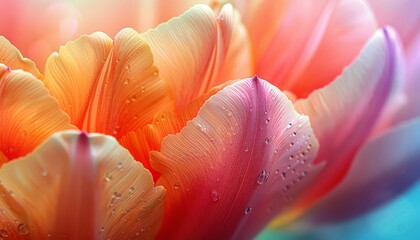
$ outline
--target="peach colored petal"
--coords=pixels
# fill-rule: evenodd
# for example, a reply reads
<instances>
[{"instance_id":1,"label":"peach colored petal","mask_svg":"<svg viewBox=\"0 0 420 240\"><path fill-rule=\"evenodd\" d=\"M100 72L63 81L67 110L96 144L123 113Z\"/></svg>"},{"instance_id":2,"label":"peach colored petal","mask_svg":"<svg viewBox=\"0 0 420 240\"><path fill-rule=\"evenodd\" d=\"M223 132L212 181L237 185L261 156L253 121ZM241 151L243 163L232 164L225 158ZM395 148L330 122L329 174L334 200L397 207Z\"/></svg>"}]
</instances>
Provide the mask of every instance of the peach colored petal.
<instances>
[{"instance_id":1,"label":"peach colored petal","mask_svg":"<svg viewBox=\"0 0 420 240\"><path fill-rule=\"evenodd\" d=\"M335 81L323 88L312 93L307 99L299 100L295 103L296 109L301 113L309 116L316 135L320 142L320 150L316 162L326 161L326 166L308 195L304 200L307 205L327 192L339 182L347 171L355 153L367 137L374 126L392 92L393 87L400 77L400 59L398 46L391 29L383 29L376 32L357 58Z\"/></svg>"},{"instance_id":2,"label":"peach colored petal","mask_svg":"<svg viewBox=\"0 0 420 240\"><path fill-rule=\"evenodd\" d=\"M230 85L233 81L229 81L222 85L215 87L207 93L200 96L189 103L180 113L176 113L167 111L160 112L156 114L152 124L149 124L141 129L129 132L120 139L119 140L122 146L126 147L137 160L141 161L146 168L150 170L156 181L159 175L151 166L149 160L149 153L153 150L160 150L161 142L163 138L170 134L174 134L180 132L183 127L185 127L186 123L196 117L198 112L205 102L208 99L226 86Z\"/></svg>"},{"instance_id":3,"label":"peach colored petal","mask_svg":"<svg viewBox=\"0 0 420 240\"><path fill-rule=\"evenodd\" d=\"M361 1L346 0L342 1L328 0L316 1L308 0L300 1L288 0L286 1L254 1L248 4L243 13L245 24L248 28L254 49L258 75L268 80L282 89L294 92L298 98L305 97L312 91L325 85L330 82L341 72L342 68L351 62L375 29L375 21L368 7Z\"/></svg>"},{"instance_id":4,"label":"peach colored petal","mask_svg":"<svg viewBox=\"0 0 420 240\"><path fill-rule=\"evenodd\" d=\"M17 48L10 43L7 39L2 36L0 36L0 63L4 64L8 66L13 69L21 69L27 72L31 73L36 77L40 79L44 78L43 77L36 67L35 65L30 59L24 58Z\"/></svg>"},{"instance_id":5,"label":"peach colored petal","mask_svg":"<svg viewBox=\"0 0 420 240\"><path fill-rule=\"evenodd\" d=\"M70 123L68 115L63 112L59 107L57 101L51 96L43 85L41 81L31 74L20 70L13 70L0 63L0 127L1 131L0 140L0 151L3 155L0 158L0 165L6 161L14 159L25 155L32 151L35 147L56 132L68 129L75 129Z\"/></svg>"},{"instance_id":6,"label":"peach colored petal","mask_svg":"<svg viewBox=\"0 0 420 240\"><path fill-rule=\"evenodd\" d=\"M153 58L147 44L136 31L129 29L124 29L117 34L114 41L104 34L98 33L83 36L77 40L69 43L60 49L59 53L53 54L48 60L45 73L45 82L53 96L57 97L61 106L71 117L73 123L81 129L91 132L101 132L119 137L132 130L136 130L151 122L155 113L159 110L173 110L172 98L168 88L166 82L159 77L158 69L153 64Z\"/></svg>"},{"instance_id":7,"label":"peach colored petal","mask_svg":"<svg viewBox=\"0 0 420 240\"><path fill-rule=\"evenodd\" d=\"M216 16L212 9L208 6L204 5L197 5L192 8L179 17L175 18L164 24L159 25L156 29L150 30L142 35L150 45L157 66L160 70L160 74L169 84L175 96L177 110L184 108L188 102L227 80L248 76L252 73L249 44L246 33L229 3L223 7L219 16ZM242 52L237 50L239 45L242 47ZM230 66L235 66L235 68L230 68ZM226 67L222 67L226 63Z\"/></svg>"},{"instance_id":8,"label":"peach colored petal","mask_svg":"<svg viewBox=\"0 0 420 240\"><path fill-rule=\"evenodd\" d=\"M55 135L28 156L4 165L0 171L1 184L0 188L3 196L0 200L0 207L4 210L0 214L2 229L11 239L44 239L48 238L57 239L66 238L70 239L127 238L153 238L159 228L163 210L163 202L165 191L162 187L154 187L151 174L139 163L135 161L126 150L119 146L115 139L103 135L93 134L88 136L84 133L72 132L65 132Z\"/></svg>"},{"instance_id":9,"label":"peach colored petal","mask_svg":"<svg viewBox=\"0 0 420 240\"><path fill-rule=\"evenodd\" d=\"M223 89L207 101L200 110L197 117L187 123L180 133L168 136L163 140L160 152L152 151L151 156L152 166L163 175L157 182L167 188L168 192L163 225L158 237L162 239L180 239L188 235L191 239L251 238L262 229L273 216L287 208L293 198L297 197L318 169L311 164L316 155L318 144L309 125L308 118L295 112L292 103L278 89L266 82L255 77L240 81Z\"/></svg>"}]
</instances>

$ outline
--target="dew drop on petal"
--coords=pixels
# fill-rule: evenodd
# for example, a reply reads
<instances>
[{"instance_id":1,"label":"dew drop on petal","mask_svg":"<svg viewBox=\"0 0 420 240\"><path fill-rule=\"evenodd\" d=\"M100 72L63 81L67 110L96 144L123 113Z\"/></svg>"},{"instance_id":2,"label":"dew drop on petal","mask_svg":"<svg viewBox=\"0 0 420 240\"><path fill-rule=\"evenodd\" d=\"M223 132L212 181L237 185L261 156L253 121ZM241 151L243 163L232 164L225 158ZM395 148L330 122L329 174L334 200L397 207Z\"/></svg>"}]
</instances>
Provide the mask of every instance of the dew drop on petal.
<instances>
[{"instance_id":1,"label":"dew drop on petal","mask_svg":"<svg viewBox=\"0 0 420 240\"><path fill-rule=\"evenodd\" d=\"M125 170L124 169L122 162L119 162L117 165L118 169L121 171Z\"/></svg>"},{"instance_id":2,"label":"dew drop on petal","mask_svg":"<svg viewBox=\"0 0 420 240\"><path fill-rule=\"evenodd\" d=\"M247 147L245 147L244 151L247 152L249 152L249 148Z\"/></svg>"},{"instance_id":3,"label":"dew drop on petal","mask_svg":"<svg viewBox=\"0 0 420 240\"><path fill-rule=\"evenodd\" d=\"M24 223L20 223L22 224L19 224L17 228L18 228L18 230L19 234L23 235L27 235L29 232L29 230L26 224Z\"/></svg>"},{"instance_id":4,"label":"dew drop on petal","mask_svg":"<svg viewBox=\"0 0 420 240\"><path fill-rule=\"evenodd\" d=\"M268 144L270 143L270 140L267 136L265 139L265 143Z\"/></svg>"},{"instance_id":5,"label":"dew drop on petal","mask_svg":"<svg viewBox=\"0 0 420 240\"><path fill-rule=\"evenodd\" d=\"M5 230L0 230L0 236L3 237L8 237L9 236L7 231Z\"/></svg>"},{"instance_id":6,"label":"dew drop on petal","mask_svg":"<svg viewBox=\"0 0 420 240\"><path fill-rule=\"evenodd\" d=\"M257 180L257 182L259 185L264 184L268 181L269 174L266 170L262 170L258 175Z\"/></svg>"},{"instance_id":7,"label":"dew drop on petal","mask_svg":"<svg viewBox=\"0 0 420 240\"><path fill-rule=\"evenodd\" d=\"M213 202L217 202L219 199L219 193L214 189L212 190L210 196L211 194L211 199Z\"/></svg>"},{"instance_id":8,"label":"dew drop on petal","mask_svg":"<svg viewBox=\"0 0 420 240\"><path fill-rule=\"evenodd\" d=\"M48 170L44 170L41 172L41 176L45 177L48 176Z\"/></svg>"},{"instance_id":9,"label":"dew drop on petal","mask_svg":"<svg viewBox=\"0 0 420 240\"><path fill-rule=\"evenodd\" d=\"M252 209L251 207L247 207L246 209L245 207L245 214L247 215L251 213Z\"/></svg>"},{"instance_id":10,"label":"dew drop on petal","mask_svg":"<svg viewBox=\"0 0 420 240\"><path fill-rule=\"evenodd\" d=\"M112 196L114 199L120 199L122 195L123 194L117 193L119 192L114 192Z\"/></svg>"}]
</instances>

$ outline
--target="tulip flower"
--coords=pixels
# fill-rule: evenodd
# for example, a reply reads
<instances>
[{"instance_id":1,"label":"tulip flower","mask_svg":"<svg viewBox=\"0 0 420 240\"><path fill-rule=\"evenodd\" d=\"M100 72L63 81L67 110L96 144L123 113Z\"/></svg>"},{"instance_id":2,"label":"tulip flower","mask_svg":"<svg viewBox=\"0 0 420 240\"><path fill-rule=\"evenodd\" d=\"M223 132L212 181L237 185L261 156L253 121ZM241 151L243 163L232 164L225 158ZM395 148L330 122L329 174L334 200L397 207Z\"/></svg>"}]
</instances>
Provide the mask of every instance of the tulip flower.
<instances>
[{"instance_id":1,"label":"tulip flower","mask_svg":"<svg viewBox=\"0 0 420 240\"><path fill-rule=\"evenodd\" d=\"M48 58L43 75L5 39L1 39L1 51L0 114L2 119L1 154L1 162L8 162L0 169L2 218L5 224L0 234L13 238L154 238L252 238L275 217L281 215L273 224L278 225L304 214L295 224L307 225L345 219L383 203L413 183L414 175L402 178L396 173L389 179L402 179L401 184L392 185L393 194L375 199L365 205L359 201L360 193L382 194L383 188L376 188L393 167L405 169L398 163L414 164L418 151L411 139L419 125L415 122L384 132L367 144L370 134L381 120L401 76L401 53L396 33L390 28L383 28L374 34L375 24L369 9L364 3L351 1L325 1L321 3L285 1L271 5L267 3L244 5L240 8L244 22L229 4L215 11L203 5L197 5L179 17L141 34L128 28L120 31L113 41L104 33L93 33L68 43ZM374 166L378 149L393 143L397 140L406 143L399 153L378 155L386 164L376 169L368 166ZM275 24L260 24L264 16L276 16ZM304 14L300 29L295 31L290 23L300 20L299 14ZM268 82L256 77L244 78L256 73ZM355 211L340 212L343 206ZM344 46L346 51L330 51ZM77 128L83 131L59 131ZM355 11L357 18L349 20Z\"/></svg>"}]
</instances>

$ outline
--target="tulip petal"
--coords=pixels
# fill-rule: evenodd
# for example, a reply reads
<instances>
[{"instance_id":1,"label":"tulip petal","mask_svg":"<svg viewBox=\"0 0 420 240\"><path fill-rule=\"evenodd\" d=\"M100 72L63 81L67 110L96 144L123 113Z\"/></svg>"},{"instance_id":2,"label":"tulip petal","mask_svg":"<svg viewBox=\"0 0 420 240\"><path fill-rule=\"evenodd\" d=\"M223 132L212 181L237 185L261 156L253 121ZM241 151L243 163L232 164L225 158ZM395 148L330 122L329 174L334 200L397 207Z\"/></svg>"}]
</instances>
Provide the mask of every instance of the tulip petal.
<instances>
[{"instance_id":1,"label":"tulip petal","mask_svg":"<svg viewBox=\"0 0 420 240\"><path fill-rule=\"evenodd\" d=\"M0 36L0 64L2 63L8 66L13 69L21 69L27 72L29 72L39 79L43 78L42 74L39 72L35 65L30 59L24 58L18 49L10 43L7 39L2 36Z\"/></svg>"},{"instance_id":2,"label":"tulip petal","mask_svg":"<svg viewBox=\"0 0 420 240\"><path fill-rule=\"evenodd\" d=\"M49 238L56 239L66 238L70 239L127 238L153 238L159 228L163 210L163 199L166 191L161 187L154 187L151 174L139 163L135 161L126 150L119 146L115 139L103 135L95 134L88 136L84 133L72 132L65 132L55 135L28 156L4 165L0 170L1 188L3 196L0 200L0 207L4 210L0 214L2 222L2 229L11 239L45 239Z\"/></svg>"},{"instance_id":3,"label":"tulip petal","mask_svg":"<svg viewBox=\"0 0 420 240\"><path fill-rule=\"evenodd\" d=\"M32 151L36 146L45 140L55 132L75 128L70 123L69 117L60 109L56 100L51 96L43 85L41 81L31 74L20 70L13 70L0 63L0 127L1 131L0 140L0 166L4 163L8 161L25 155Z\"/></svg>"},{"instance_id":4,"label":"tulip petal","mask_svg":"<svg viewBox=\"0 0 420 240\"><path fill-rule=\"evenodd\" d=\"M155 29L150 30L142 35L150 45L156 64L160 71L161 76L168 82L175 96L177 110L184 108L188 102L204 93L208 91L213 87L221 84L227 80L235 79L251 75L250 49L248 39L243 27L239 22L239 17L235 16L231 5L228 4L223 7L219 16L216 16L212 9L208 6L204 5L197 5L192 8L179 17L173 19L166 23L160 25ZM227 67L222 67L225 62ZM240 52L238 46L242 47ZM230 67L235 65L235 69Z\"/></svg>"},{"instance_id":5,"label":"tulip petal","mask_svg":"<svg viewBox=\"0 0 420 240\"><path fill-rule=\"evenodd\" d=\"M150 170L156 181L159 175L151 166L149 160L149 153L153 150L160 150L161 142L163 138L170 134L174 134L180 132L182 128L184 128L187 122L197 116L198 112L205 102L208 99L226 86L230 85L233 81L229 81L222 85L215 87L210 91L208 93L204 94L190 102L180 113L175 113L166 111L156 114L152 124L149 124L141 129L134 131L132 131L123 136L119 141L121 145L130 150L130 153L148 169Z\"/></svg>"},{"instance_id":6,"label":"tulip petal","mask_svg":"<svg viewBox=\"0 0 420 240\"><path fill-rule=\"evenodd\" d=\"M241 81L225 88L209 99L200 110L197 117L191 121L177 135L169 135L163 140L160 152L152 151L151 156L152 166L163 175L157 182L167 188L167 198L163 226L158 236L164 239L179 239L188 235L191 239L250 238L259 232L271 218L287 207L290 201L299 194L318 169L310 163L316 155L318 144L309 125L308 118L295 112L292 103L278 89L266 82L255 77Z\"/></svg>"},{"instance_id":7,"label":"tulip petal","mask_svg":"<svg viewBox=\"0 0 420 240\"><path fill-rule=\"evenodd\" d=\"M346 177L337 188L336 188L324 199L319 204L315 205L313 209L304 220L310 221L311 225L347 220L378 207L392 199L400 194L420 180L420 161L420 148L417 146L420 141L420 118L401 125L384 134L378 138L370 142L363 147L355 159L353 164Z\"/></svg>"},{"instance_id":8,"label":"tulip petal","mask_svg":"<svg viewBox=\"0 0 420 240\"><path fill-rule=\"evenodd\" d=\"M341 72L342 68L351 62L357 55L363 45L373 33L376 28L375 21L369 8L361 1L346 0L342 1L327 0L317 1L306 0L302 1L286 0L288 1L255 1L254 4L249 4L248 8L243 15L246 16L245 23L249 30L252 43L254 47L257 66L257 75L269 80L274 84L282 89L291 91L299 97L305 97L314 90L324 86L330 82ZM261 19L276 19L276 21L265 21ZM331 51L331 49L340 49L340 51Z\"/></svg>"},{"instance_id":9,"label":"tulip petal","mask_svg":"<svg viewBox=\"0 0 420 240\"><path fill-rule=\"evenodd\" d=\"M307 203L322 195L338 183L347 170L355 153L371 131L390 95L396 80L400 78L398 66L401 58L396 41L391 29L378 30L364 48L358 57L335 81L323 88L312 93L307 99L299 100L295 103L296 110L301 113L309 116L316 135L319 139L320 149L316 162L323 161L327 163L315 186L305 199Z\"/></svg>"},{"instance_id":10,"label":"tulip petal","mask_svg":"<svg viewBox=\"0 0 420 240\"><path fill-rule=\"evenodd\" d=\"M45 74L45 81L53 96L58 98L61 106L71 117L73 123L81 129L109 134L119 137L131 130L138 129L151 122L156 111L164 109L171 110L173 106L166 82L159 77L158 70L153 64L153 58L147 44L138 33L131 29L124 29L116 35L114 42L105 34L97 33L83 36L77 40L69 43L60 49L59 53L54 54L48 59Z\"/></svg>"},{"instance_id":11,"label":"tulip petal","mask_svg":"<svg viewBox=\"0 0 420 240\"><path fill-rule=\"evenodd\" d=\"M420 9L420 2L417 1L405 0L394 1L390 0L369 0L367 1L372 8L378 21L381 26L390 25L396 29L401 37L403 41L405 46L410 46L415 39L418 33L418 29L420 20L420 12L417 10ZM404 15L404 18L400 17Z\"/></svg>"}]
</instances>

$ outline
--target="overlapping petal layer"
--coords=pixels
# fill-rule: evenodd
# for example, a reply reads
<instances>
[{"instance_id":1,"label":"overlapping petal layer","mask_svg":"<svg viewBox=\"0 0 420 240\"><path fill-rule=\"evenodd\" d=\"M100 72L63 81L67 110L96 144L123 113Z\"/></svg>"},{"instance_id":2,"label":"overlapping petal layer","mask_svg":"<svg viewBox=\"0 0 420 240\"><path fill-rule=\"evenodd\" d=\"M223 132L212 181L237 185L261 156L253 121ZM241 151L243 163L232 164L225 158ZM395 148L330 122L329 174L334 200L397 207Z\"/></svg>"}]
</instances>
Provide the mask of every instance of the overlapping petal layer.
<instances>
[{"instance_id":1,"label":"overlapping petal layer","mask_svg":"<svg viewBox=\"0 0 420 240\"><path fill-rule=\"evenodd\" d=\"M173 109L172 96L166 82L160 78L158 70L153 64L153 57L147 44L138 33L131 29L124 29L117 34L113 42L107 35L100 33L85 35L61 48L59 52L52 55L47 62L45 74L45 83L52 95L58 99L61 108L68 112L74 125L81 129L109 134L120 137L129 131L140 128L153 120L154 114L158 111Z\"/></svg>"},{"instance_id":2,"label":"overlapping petal layer","mask_svg":"<svg viewBox=\"0 0 420 240\"><path fill-rule=\"evenodd\" d=\"M385 105L397 80L401 78L399 68L401 59L398 43L393 37L392 29L385 29L377 31L364 48L356 60L333 82L322 89L315 91L306 99L298 100L295 104L296 109L301 113L309 116L316 135L320 142L320 150L316 162L326 161L326 166L321 174L305 197L304 202L308 203L313 201L324 194L338 183L347 171L355 153L368 136Z\"/></svg>"},{"instance_id":3,"label":"overlapping petal layer","mask_svg":"<svg viewBox=\"0 0 420 240\"><path fill-rule=\"evenodd\" d=\"M152 176L142 165L134 160L126 150L119 146L114 138L96 134L88 135L77 132L63 132L55 135L29 155L25 157L4 165L0 171L0 189L2 196L0 200L0 207L1 235L5 234L12 239L44 239L48 238L57 239L66 238L70 239L125 238L153 238L159 228L162 216L165 191L162 187L154 187Z\"/></svg>"},{"instance_id":4,"label":"overlapping petal layer","mask_svg":"<svg viewBox=\"0 0 420 240\"><path fill-rule=\"evenodd\" d=\"M162 174L158 182L168 190L163 226L158 237L163 238L181 239L186 236L197 239L204 238L214 239L221 238L251 238L274 216L286 208L290 201L299 195L319 168L312 166L312 160L316 155L318 144L309 125L308 118L295 112L292 103L278 89L266 82L255 77L251 79L245 79L225 88L209 99L198 112L198 116L191 121L177 135L170 135L163 140L160 152L151 152L152 166Z\"/></svg>"},{"instance_id":5,"label":"overlapping petal layer","mask_svg":"<svg viewBox=\"0 0 420 240\"><path fill-rule=\"evenodd\" d=\"M257 66L257 74L284 90L292 91L299 97L305 97L314 90L324 86L331 81L341 72L342 68L351 62L375 29L375 21L368 7L361 1L346 0L342 1L329 0L315 1L308 0L302 1L270 1L251 1L243 7L244 22L249 31L255 54L255 59Z\"/></svg>"},{"instance_id":6,"label":"overlapping petal layer","mask_svg":"<svg viewBox=\"0 0 420 240\"><path fill-rule=\"evenodd\" d=\"M40 79L44 78L43 77L36 67L34 63L30 60L26 58L24 58L18 49L10 43L7 39L2 36L0 36L0 63L2 63L8 66L13 69L21 69L27 72L31 73L36 77Z\"/></svg>"},{"instance_id":7,"label":"overlapping petal layer","mask_svg":"<svg viewBox=\"0 0 420 240\"><path fill-rule=\"evenodd\" d=\"M160 25L156 28L142 34L149 44L162 78L168 81L175 96L177 110L183 109L188 102L227 80L247 77L252 74L251 53L248 36L230 4L224 6L217 17L209 6L203 5L196 5L181 16L173 19L166 23Z\"/></svg>"},{"instance_id":8,"label":"overlapping petal layer","mask_svg":"<svg viewBox=\"0 0 420 240\"><path fill-rule=\"evenodd\" d=\"M0 132L0 166L7 161L23 156L31 152L34 148L53 134L58 131L70 129L76 128L70 124L70 119L59 107L58 103L48 92L40 80L30 73L19 70L12 70L7 66L0 64Z\"/></svg>"}]
</instances>

